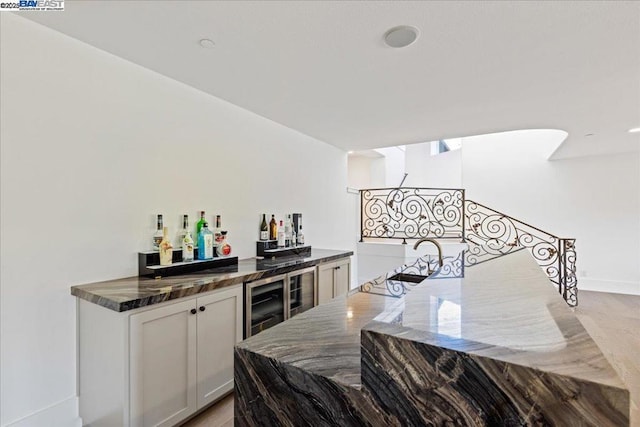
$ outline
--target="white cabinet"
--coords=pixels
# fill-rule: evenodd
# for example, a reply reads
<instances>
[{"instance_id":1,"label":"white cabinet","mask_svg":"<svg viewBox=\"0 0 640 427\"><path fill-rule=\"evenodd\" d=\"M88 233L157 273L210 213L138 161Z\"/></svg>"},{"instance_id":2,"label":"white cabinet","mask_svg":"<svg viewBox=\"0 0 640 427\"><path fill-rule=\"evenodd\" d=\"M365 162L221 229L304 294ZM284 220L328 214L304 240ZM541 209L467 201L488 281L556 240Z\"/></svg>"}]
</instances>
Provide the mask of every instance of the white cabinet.
<instances>
[{"instance_id":1,"label":"white cabinet","mask_svg":"<svg viewBox=\"0 0 640 427\"><path fill-rule=\"evenodd\" d=\"M128 312L118 313L83 300L78 300L79 308L78 335L79 339L80 413L84 425L101 426L173 426L233 389L233 346L242 339L242 284L194 296Z\"/></svg>"},{"instance_id":2,"label":"white cabinet","mask_svg":"<svg viewBox=\"0 0 640 427\"><path fill-rule=\"evenodd\" d=\"M318 295L317 300L319 305L326 302L339 295L346 295L350 289L350 259L347 258L336 261L318 265Z\"/></svg>"},{"instance_id":3,"label":"white cabinet","mask_svg":"<svg viewBox=\"0 0 640 427\"><path fill-rule=\"evenodd\" d=\"M234 345L242 340L242 325L243 321L242 312L242 286L233 289L225 290L198 299L197 330L197 404L199 408L207 405L233 389L234 367Z\"/></svg>"},{"instance_id":4,"label":"white cabinet","mask_svg":"<svg viewBox=\"0 0 640 427\"><path fill-rule=\"evenodd\" d=\"M196 336L197 320L196 315L191 313L195 305L195 300L173 304L130 316L130 364L131 424L135 426L172 426L197 410L196 395L197 365L197 341Z\"/></svg>"}]
</instances>

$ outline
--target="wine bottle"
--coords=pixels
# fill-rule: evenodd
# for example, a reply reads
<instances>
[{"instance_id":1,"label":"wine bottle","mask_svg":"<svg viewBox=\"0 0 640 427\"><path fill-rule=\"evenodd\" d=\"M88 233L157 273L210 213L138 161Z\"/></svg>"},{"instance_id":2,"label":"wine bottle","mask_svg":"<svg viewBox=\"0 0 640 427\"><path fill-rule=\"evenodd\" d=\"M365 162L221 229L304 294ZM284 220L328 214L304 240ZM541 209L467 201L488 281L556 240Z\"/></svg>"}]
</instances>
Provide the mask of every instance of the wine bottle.
<instances>
[{"instance_id":1,"label":"wine bottle","mask_svg":"<svg viewBox=\"0 0 640 427\"><path fill-rule=\"evenodd\" d=\"M285 247L290 247L291 245L291 240L292 236L291 231L291 218L290 214L288 214L285 221Z\"/></svg>"},{"instance_id":2,"label":"wine bottle","mask_svg":"<svg viewBox=\"0 0 640 427\"><path fill-rule=\"evenodd\" d=\"M196 224L196 236L199 236L201 230L204 223L206 222L205 217L205 211L200 211L200 219Z\"/></svg>"},{"instance_id":3,"label":"wine bottle","mask_svg":"<svg viewBox=\"0 0 640 427\"><path fill-rule=\"evenodd\" d=\"M157 227L156 231L153 236L153 249L155 250L159 250L159 245L163 238L163 218L162 214L158 214L157 217Z\"/></svg>"},{"instance_id":4,"label":"wine bottle","mask_svg":"<svg viewBox=\"0 0 640 427\"><path fill-rule=\"evenodd\" d=\"M269 228L266 221L266 214L263 214L263 216L260 228L260 239L261 241L265 241L269 239Z\"/></svg>"},{"instance_id":5,"label":"wine bottle","mask_svg":"<svg viewBox=\"0 0 640 427\"><path fill-rule=\"evenodd\" d=\"M278 235L278 228L277 223L275 219L275 215L272 214L272 219L271 217L269 232L270 230L269 239L270 240L276 240Z\"/></svg>"},{"instance_id":6,"label":"wine bottle","mask_svg":"<svg viewBox=\"0 0 640 427\"><path fill-rule=\"evenodd\" d=\"M198 235L198 259L202 260L213 259L213 234L208 228L208 223L205 221L202 226Z\"/></svg>"},{"instance_id":7,"label":"wine bottle","mask_svg":"<svg viewBox=\"0 0 640 427\"><path fill-rule=\"evenodd\" d=\"M304 235L302 229L302 223L301 225L300 223L299 228L297 235L297 241L298 245L304 245Z\"/></svg>"},{"instance_id":8,"label":"wine bottle","mask_svg":"<svg viewBox=\"0 0 640 427\"><path fill-rule=\"evenodd\" d=\"M159 245L160 265L171 265L173 256L173 246L170 241L168 235L168 228L163 226L163 237Z\"/></svg>"},{"instance_id":9,"label":"wine bottle","mask_svg":"<svg viewBox=\"0 0 640 427\"><path fill-rule=\"evenodd\" d=\"M277 239L277 245L280 249L281 248L285 247L286 242L284 229L283 222L284 221L280 220L280 226L278 230Z\"/></svg>"},{"instance_id":10,"label":"wine bottle","mask_svg":"<svg viewBox=\"0 0 640 427\"><path fill-rule=\"evenodd\" d=\"M216 214L216 218L215 227L213 231L214 239L214 252L217 256L217 249L220 244L221 244L223 239L221 227L221 216Z\"/></svg>"},{"instance_id":11,"label":"wine bottle","mask_svg":"<svg viewBox=\"0 0 640 427\"><path fill-rule=\"evenodd\" d=\"M194 242L189 229L188 219L188 215L183 215L183 230L184 232L182 236L182 262L189 262L194 260Z\"/></svg>"}]
</instances>

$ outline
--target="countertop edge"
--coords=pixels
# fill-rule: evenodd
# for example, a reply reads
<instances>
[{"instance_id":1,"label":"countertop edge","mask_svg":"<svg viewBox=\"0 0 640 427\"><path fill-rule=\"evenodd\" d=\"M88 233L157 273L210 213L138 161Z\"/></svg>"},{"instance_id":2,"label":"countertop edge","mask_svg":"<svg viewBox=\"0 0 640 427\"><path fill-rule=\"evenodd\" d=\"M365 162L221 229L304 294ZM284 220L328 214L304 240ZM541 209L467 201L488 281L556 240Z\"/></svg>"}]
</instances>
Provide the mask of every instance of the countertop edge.
<instances>
[{"instance_id":1,"label":"countertop edge","mask_svg":"<svg viewBox=\"0 0 640 427\"><path fill-rule=\"evenodd\" d=\"M93 285L93 283L71 286L70 291L71 295L117 312L123 312L191 296L239 284L293 271L315 266L319 264L353 256L354 252L350 250L335 250L335 254L319 257L303 262L287 265L288 262L295 261L295 257L287 258L282 260L282 265L276 265L272 268L243 273L230 273L238 275L230 277L216 277L216 274L225 274L224 272L218 273L211 273L211 277L206 278L191 279L185 276L183 281L163 288L171 288L164 291L160 286L158 292L152 295L125 301L118 301L82 288ZM138 279L137 275L127 278L104 281L105 288L119 280ZM148 278L149 283L159 283L154 279ZM181 277L174 276L173 280L182 280ZM246 261L250 259L241 260Z\"/></svg>"}]
</instances>

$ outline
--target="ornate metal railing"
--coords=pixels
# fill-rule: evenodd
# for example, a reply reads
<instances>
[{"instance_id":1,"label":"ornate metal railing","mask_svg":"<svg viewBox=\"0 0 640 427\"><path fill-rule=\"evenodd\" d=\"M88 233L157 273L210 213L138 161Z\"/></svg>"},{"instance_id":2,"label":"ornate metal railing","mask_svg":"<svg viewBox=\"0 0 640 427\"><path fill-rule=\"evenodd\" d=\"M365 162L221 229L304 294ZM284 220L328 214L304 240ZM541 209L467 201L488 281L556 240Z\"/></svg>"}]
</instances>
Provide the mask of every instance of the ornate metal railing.
<instances>
[{"instance_id":1,"label":"ornate metal railing","mask_svg":"<svg viewBox=\"0 0 640 427\"><path fill-rule=\"evenodd\" d=\"M577 287L575 239L561 238L478 203L467 199L465 205L466 227L465 234L469 247L465 257L465 262L467 266L480 263L525 248L529 250L534 258L553 283L557 285L560 293L568 304L572 306L577 306Z\"/></svg>"},{"instance_id":2,"label":"ornate metal railing","mask_svg":"<svg viewBox=\"0 0 640 427\"><path fill-rule=\"evenodd\" d=\"M456 238L464 240L465 227L464 208L465 195L462 189L424 188L404 188L368 189L360 190L361 212L361 241L366 238L404 239L416 239L428 237L437 238Z\"/></svg>"},{"instance_id":3,"label":"ornate metal railing","mask_svg":"<svg viewBox=\"0 0 640 427\"><path fill-rule=\"evenodd\" d=\"M576 260L575 239L561 238L473 201L465 199L465 191L461 189L427 188L404 188L368 189L360 190L361 214L361 240L375 238L408 240L428 237L444 239L457 238L470 244L465 256L465 265L470 266L523 249L528 249L568 304L575 307L578 303L577 294Z\"/></svg>"}]
</instances>

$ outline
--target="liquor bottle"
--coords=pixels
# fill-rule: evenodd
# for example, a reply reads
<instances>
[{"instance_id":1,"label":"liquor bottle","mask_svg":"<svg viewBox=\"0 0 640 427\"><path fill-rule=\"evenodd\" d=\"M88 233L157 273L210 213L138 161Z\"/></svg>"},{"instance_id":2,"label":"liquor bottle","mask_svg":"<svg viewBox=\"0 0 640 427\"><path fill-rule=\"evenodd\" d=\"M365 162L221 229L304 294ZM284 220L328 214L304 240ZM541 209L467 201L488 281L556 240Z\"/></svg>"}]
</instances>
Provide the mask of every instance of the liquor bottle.
<instances>
[{"instance_id":1,"label":"liquor bottle","mask_svg":"<svg viewBox=\"0 0 640 427\"><path fill-rule=\"evenodd\" d=\"M206 222L205 217L205 211L201 211L200 214L200 219L196 224L196 236L199 236L201 230L204 223Z\"/></svg>"},{"instance_id":2,"label":"liquor bottle","mask_svg":"<svg viewBox=\"0 0 640 427\"><path fill-rule=\"evenodd\" d=\"M302 226L300 223L299 228L299 230L297 234L297 241L298 245L304 245L304 235L302 230Z\"/></svg>"},{"instance_id":3,"label":"liquor bottle","mask_svg":"<svg viewBox=\"0 0 640 427\"><path fill-rule=\"evenodd\" d=\"M286 242L285 237L285 233L284 229L283 222L284 221L280 220L280 226L278 230L277 239L277 245L280 249L281 248L285 247Z\"/></svg>"},{"instance_id":4,"label":"liquor bottle","mask_svg":"<svg viewBox=\"0 0 640 427\"><path fill-rule=\"evenodd\" d=\"M217 247L216 250L218 256L221 257L226 257L230 255L231 253L231 246L227 243L226 239L227 231L221 231L221 237L222 235L221 241Z\"/></svg>"},{"instance_id":5,"label":"liquor bottle","mask_svg":"<svg viewBox=\"0 0 640 427\"><path fill-rule=\"evenodd\" d=\"M213 259L213 234L208 228L208 223L205 221L203 224L199 234L198 235L198 259L202 260Z\"/></svg>"},{"instance_id":6,"label":"liquor bottle","mask_svg":"<svg viewBox=\"0 0 640 427\"><path fill-rule=\"evenodd\" d=\"M275 219L275 217L272 213L272 217L269 225L270 225L269 229L270 233L269 236L269 240L276 240L278 235L278 228L277 223Z\"/></svg>"},{"instance_id":7,"label":"liquor bottle","mask_svg":"<svg viewBox=\"0 0 640 427\"><path fill-rule=\"evenodd\" d=\"M220 244L221 244L223 239L221 227L221 216L216 214L216 218L215 227L213 231L214 239L214 254L218 255L217 254L217 249Z\"/></svg>"},{"instance_id":8,"label":"liquor bottle","mask_svg":"<svg viewBox=\"0 0 640 427\"><path fill-rule=\"evenodd\" d=\"M183 239L186 234L188 230L188 222L189 222L187 213L183 215L182 224L183 226L181 230L180 229L179 238L180 244L182 243Z\"/></svg>"},{"instance_id":9,"label":"liquor bottle","mask_svg":"<svg viewBox=\"0 0 640 427\"><path fill-rule=\"evenodd\" d=\"M182 244L182 262L189 262L194 260L194 242L189 229L188 219L188 215L183 215L183 227Z\"/></svg>"},{"instance_id":10,"label":"liquor bottle","mask_svg":"<svg viewBox=\"0 0 640 427\"><path fill-rule=\"evenodd\" d=\"M159 250L159 245L163 238L163 218L162 214L158 214L157 217L157 229L153 236L153 249L155 250Z\"/></svg>"},{"instance_id":11,"label":"liquor bottle","mask_svg":"<svg viewBox=\"0 0 640 427\"><path fill-rule=\"evenodd\" d=\"M260 239L261 241L265 241L269 239L269 228L266 221L266 214L263 214L263 216L260 228Z\"/></svg>"},{"instance_id":12,"label":"liquor bottle","mask_svg":"<svg viewBox=\"0 0 640 427\"><path fill-rule=\"evenodd\" d=\"M168 235L168 228L163 226L163 237L159 245L160 265L171 265L173 256L173 246L170 241Z\"/></svg>"},{"instance_id":13,"label":"liquor bottle","mask_svg":"<svg viewBox=\"0 0 640 427\"><path fill-rule=\"evenodd\" d=\"M291 238L291 246L293 247L297 246L297 237L295 228L291 215L288 215L289 221L290 219Z\"/></svg>"},{"instance_id":14,"label":"liquor bottle","mask_svg":"<svg viewBox=\"0 0 640 427\"><path fill-rule=\"evenodd\" d=\"M285 247L290 247L291 245L291 237L292 239L291 230L292 232L291 225L291 218L289 214L288 214L285 221Z\"/></svg>"}]
</instances>

